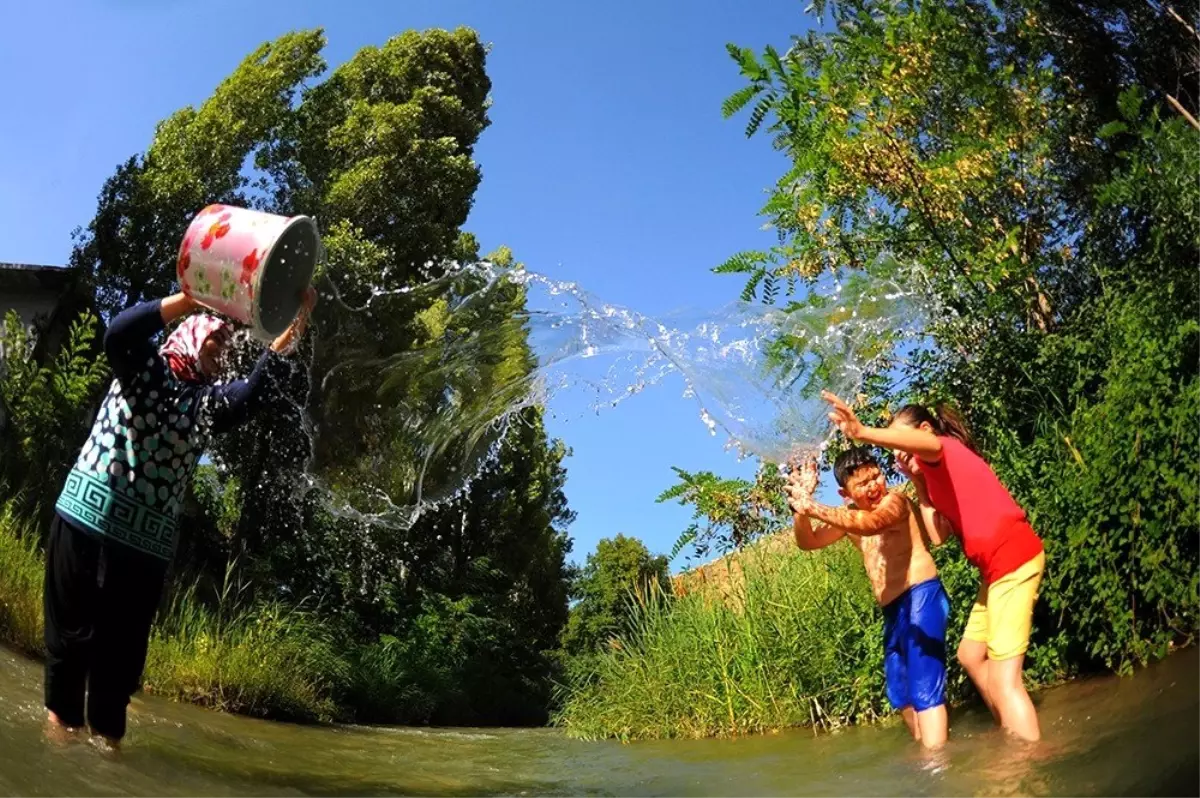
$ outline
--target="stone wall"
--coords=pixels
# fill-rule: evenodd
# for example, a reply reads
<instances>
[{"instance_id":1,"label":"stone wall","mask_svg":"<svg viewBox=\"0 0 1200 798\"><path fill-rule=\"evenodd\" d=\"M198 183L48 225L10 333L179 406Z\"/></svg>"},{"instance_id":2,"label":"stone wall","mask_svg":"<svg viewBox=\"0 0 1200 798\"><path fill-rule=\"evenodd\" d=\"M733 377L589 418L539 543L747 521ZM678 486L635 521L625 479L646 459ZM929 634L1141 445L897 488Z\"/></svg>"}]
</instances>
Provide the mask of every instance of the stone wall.
<instances>
[{"instance_id":1,"label":"stone wall","mask_svg":"<svg viewBox=\"0 0 1200 798\"><path fill-rule=\"evenodd\" d=\"M756 558L763 564L779 558L795 549L793 532L790 528L774 534L760 538L745 548L683 572L672 578L672 587L675 595L680 596L692 593L699 593L724 602L735 609L742 605L741 589L744 582L744 562L749 558Z\"/></svg>"}]
</instances>

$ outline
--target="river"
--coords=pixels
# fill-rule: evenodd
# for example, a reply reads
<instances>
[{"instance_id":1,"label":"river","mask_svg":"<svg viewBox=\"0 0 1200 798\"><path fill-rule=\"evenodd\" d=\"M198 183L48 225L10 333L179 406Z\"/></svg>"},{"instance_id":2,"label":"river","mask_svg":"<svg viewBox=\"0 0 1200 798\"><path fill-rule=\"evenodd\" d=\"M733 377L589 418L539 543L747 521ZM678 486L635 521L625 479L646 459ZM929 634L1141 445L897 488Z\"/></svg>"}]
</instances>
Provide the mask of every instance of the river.
<instances>
[{"instance_id":1,"label":"river","mask_svg":"<svg viewBox=\"0 0 1200 798\"><path fill-rule=\"evenodd\" d=\"M974 709L952 713L951 742L941 754L925 755L897 728L859 728L820 736L806 730L732 740L662 741L627 745L571 740L555 729L438 729L298 726L216 713L151 697L135 698L125 750L114 756L83 742L50 742L43 733L40 665L0 648L0 793L11 795L641 795L1197 795L1200 791L1200 656L1193 648L1126 679L1103 677L1069 683L1035 695L1044 729L1044 741L1031 746L1004 739L983 712Z\"/></svg>"}]
</instances>

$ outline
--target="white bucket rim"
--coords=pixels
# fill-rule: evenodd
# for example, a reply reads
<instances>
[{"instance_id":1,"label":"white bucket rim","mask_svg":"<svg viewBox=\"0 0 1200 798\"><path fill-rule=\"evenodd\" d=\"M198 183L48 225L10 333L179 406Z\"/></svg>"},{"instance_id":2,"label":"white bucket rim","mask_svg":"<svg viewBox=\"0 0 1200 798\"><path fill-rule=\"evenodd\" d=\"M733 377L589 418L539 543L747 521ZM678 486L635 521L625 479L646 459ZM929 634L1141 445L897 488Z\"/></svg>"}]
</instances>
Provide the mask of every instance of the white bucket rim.
<instances>
[{"instance_id":1,"label":"white bucket rim","mask_svg":"<svg viewBox=\"0 0 1200 798\"><path fill-rule=\"evenodd\" d=\"M287 233L295 227L303 225L311 229L315 243L315 249L312 255L311 262L312 268L309 275L309 285L315 272L323 250L319 230L315 221L311 216L303 215L283 217L287 220L261 258L261 272L258 289L261 293L262 282L266 277L267 271L273 262L271 257L275 254L276 249ZM263 326L261 316L261 296L256 296L251 305L252 330L261 331L266 336L277 336L286 331L286 327L277 333L272 333Z\"/></svg>"}]
</instances>

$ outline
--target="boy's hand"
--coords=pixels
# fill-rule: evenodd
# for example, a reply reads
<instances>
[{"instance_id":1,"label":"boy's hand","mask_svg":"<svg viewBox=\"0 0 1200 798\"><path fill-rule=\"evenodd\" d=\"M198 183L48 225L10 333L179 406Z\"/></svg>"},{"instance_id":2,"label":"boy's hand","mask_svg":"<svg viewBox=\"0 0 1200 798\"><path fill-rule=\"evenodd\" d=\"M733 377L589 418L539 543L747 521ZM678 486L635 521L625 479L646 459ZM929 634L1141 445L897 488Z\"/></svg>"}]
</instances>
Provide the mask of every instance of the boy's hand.
<instances>
[{"instance_id":1,"label":"boy's hand","mask_svg":"<svg viewBox=\"0 0 1200 798\"><path fill-rule=\"evenodd\" d=\"M816 505L811 496L805 495L797 491L788 490L789 497L788 504L793 513L797 515L806 516L811 515L813 509Z\"/></svg>"},{"instance_id":2,"label":"boy's hand","mask_svg":"<svg viewBox=\"0 0 1200 798\"><path fill-rule=\"evenodd\" d=\"M845 437L851 440L860 440L862 435L863 426L850 406L837 396L828 391L822 391L821 397L831 405L833 409L828 415L831 422L835 424Z\"/></svg>"},{"instance_id":3,"label":"boy's hand","mask_svg":"<svg viewBox=\"0 0 1200 798\"><path fill-rule=\"evenodd\" d=\"M819 470L815 461L809 461L791 472L784 487L784 491L788 496L788 503L793 512L800 515L807 515L814 505L813 497L819 480Z\"/></svg>"},{"instance_id":4,"label":"boy's hand","mask_svg":"<svg viewBox=\"0 0 1200 798\"><path fill-rule=\"evenodd\" d=\"M819 481L819 468L815 460L810 460L795 467L788 476L788 483L794 486L808 496L815 494Z\"/></svg>"}]
</instances>

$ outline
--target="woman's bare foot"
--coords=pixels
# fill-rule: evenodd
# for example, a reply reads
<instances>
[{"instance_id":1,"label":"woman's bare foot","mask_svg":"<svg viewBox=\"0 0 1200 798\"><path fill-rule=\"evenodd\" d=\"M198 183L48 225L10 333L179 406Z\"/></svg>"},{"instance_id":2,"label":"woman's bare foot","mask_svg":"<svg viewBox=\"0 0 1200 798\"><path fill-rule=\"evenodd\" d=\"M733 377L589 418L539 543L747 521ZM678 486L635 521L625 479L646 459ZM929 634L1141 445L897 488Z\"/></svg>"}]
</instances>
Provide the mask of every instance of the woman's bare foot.
<instances>
[{"instance_id":1,"label":"woman's bare foot","mask_svg":"<svg viewBox=\"0 0 1200 798\"><path fill-rule=\"evenodd\" d=\"M121 748L121 744L120 740L107 737L93 732L89 739L89 743L102 753L110 755L119 755Z\"/></svg>"},{"instance_id":2,"label":"woman's bare foot","mask_svg":"<svg viewBox=\"0 0 1200 798\"><path fill-rule=\"evenodd\" d=\"M45 729L47 740L58 745L64 745L71 741L76 735L78 729L64 724L54 711L47 710L47 717Z\"/></svg>"}]
</instances>

